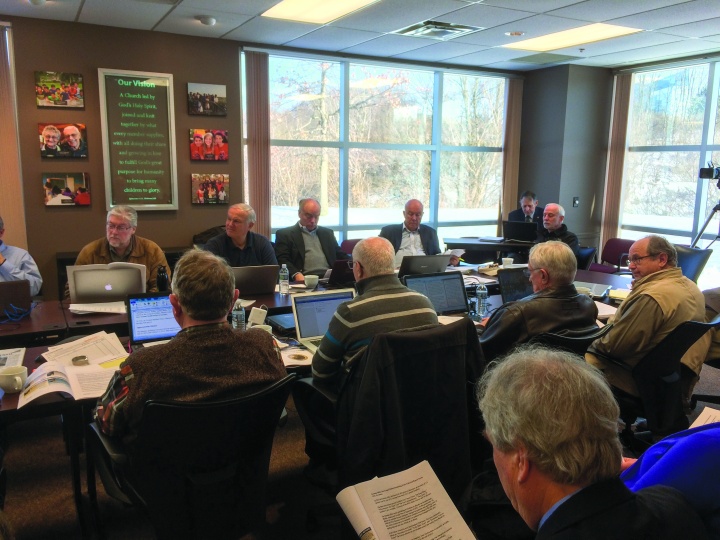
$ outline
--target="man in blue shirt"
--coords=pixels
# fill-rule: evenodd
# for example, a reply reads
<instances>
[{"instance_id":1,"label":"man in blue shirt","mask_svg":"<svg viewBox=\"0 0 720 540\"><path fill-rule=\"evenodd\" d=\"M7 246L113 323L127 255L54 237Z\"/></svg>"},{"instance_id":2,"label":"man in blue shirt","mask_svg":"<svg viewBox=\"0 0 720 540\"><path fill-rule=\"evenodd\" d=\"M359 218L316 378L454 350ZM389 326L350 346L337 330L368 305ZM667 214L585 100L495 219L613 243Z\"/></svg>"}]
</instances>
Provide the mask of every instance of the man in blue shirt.
<instances>
[{"instance_id":1,"label":"man in blue shirt","mask_svg":"<svg viewBox=\"0 0 720 540\"><path fill-rule=\"evenodd\" d=\"M10 246L2 241L5 232L3 219L0 215L0 282L14 281L19 280L28 280L30 284L30 290L32 297L39 294L43 281L36 263L27 251L21 248Z\"/></svg>"},{"instance_id":2,"label":"man in blue shirt","mask_svg":"<svg viewBox=\"0 0 720 540\"><path fill-rule=\"evenodd\" d=\"M256 213L250 205L244 203L240 203L231 206L228 210L224 233L219 234L208 241L204 249L225 259L231 267L270 265L277 265L277 260L271 242L263 236L250 231L256 223Z\"/></svg>"}]
</instances>

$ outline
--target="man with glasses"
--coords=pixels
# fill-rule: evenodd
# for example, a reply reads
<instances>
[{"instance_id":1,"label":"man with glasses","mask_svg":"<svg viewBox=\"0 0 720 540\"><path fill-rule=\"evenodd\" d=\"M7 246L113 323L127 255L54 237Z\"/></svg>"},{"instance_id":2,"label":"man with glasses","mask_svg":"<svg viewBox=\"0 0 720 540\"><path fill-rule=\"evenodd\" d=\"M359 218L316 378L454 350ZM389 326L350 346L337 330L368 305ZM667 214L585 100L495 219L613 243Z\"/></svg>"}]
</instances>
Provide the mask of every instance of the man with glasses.
<instances>
[{"instance_id":1,"label":"man with glasses","mask_svg":"<svg viewBox=\"0 0 720 540\"><path fill-rule=\"evenodd\" d=\"M528 267L525 272L533 288L533 294L522 299L504 304L484 323L485 329L479 339L485 358L490 361L506 353L517 344L525 343L538 334L563 330L588 330L596 327L597 308L593 300L586 295L578 293L573 284L577 268L576 259L571 249L563 242L554 241L535 245L530 251Z\"/></svg>"},{"instance_id":2,"label":"man with glasses","mask_svg":"<svg viewBox=\"0 0 720 540\"><path fill-rule=\"evenodd\" d=\"M630 372L632 368L682 322L693 320L705 322L705 299L695 283L682 275L681 270L677 265L677 254L674 246L661 236L651 235L634 242L629 250L628 264L634 278L632 290L611 319L613 326L607 334L592 343L585 357L588 362L602 370L611 385L636 396L640 395ZM683 369L684 397L688 399L697 380L710 343L710 335L706 334L691 347L682 359L682 363L688 370ZM609 361L603 360L603 356L615 358L628 366L626 370Z\"/></svg>"},{"instance_id":3,"label":"man with glasses","mask_svg":"<svg viewBox=\"0 0 720 540\"><path fill-rule=\"evenodd\" d=\"M157 292L156 280L159 267L164 265L170 278L171 271L163 251L157 244L150 240L135 235L138 219L136 210L129 206L120 205L114 207L108 212L106 222L106 236L88 244L82 249L77 258L75 265L99 264L108 264L112 262L126 262L146 265L146 292ZM69 299L69 289L66 284L65 297Z\"/></svg>"},{"instance_id":4,"label":"man with glasses","mask_svg":"<svg viewBox=\"0 0 720 540\"><path fill-rule=\"evenodd\" d=\"M347 254L340 250L338 243L332 230L318 225L321 212L321 206L317 200L310 198L304 198L299 201L298 215L299 220L295 225L281 229L276 232L275 251L279 265L286 264L292 281L303 281L306 274L323 277L328 269L332 267L336 260L347 258Z\"/></svg>"}]
</instances>

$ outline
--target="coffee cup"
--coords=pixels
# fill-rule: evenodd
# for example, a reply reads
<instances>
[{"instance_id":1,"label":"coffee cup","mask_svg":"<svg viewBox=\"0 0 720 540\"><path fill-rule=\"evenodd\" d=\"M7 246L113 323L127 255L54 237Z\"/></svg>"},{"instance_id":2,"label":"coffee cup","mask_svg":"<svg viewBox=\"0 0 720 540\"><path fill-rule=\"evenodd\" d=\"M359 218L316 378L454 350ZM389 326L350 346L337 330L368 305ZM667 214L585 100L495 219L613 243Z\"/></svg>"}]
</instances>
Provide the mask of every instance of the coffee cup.
<instances>
[{"instance_id":1,"label":"coffee cup","mask_svg":"<svg viewBox=\"0 0 720 540\"><path fill-rule=\"evenodd\" d=\"M513 258L502 258L502 264L503 268L507 268L512 266L513 264Z\"/></svg>"},{"instance_id":2,"label":"coffee cup","mask_svg":"<svg viewBox=\"0 0 720 540\"><path fill-rule=\"evenodd\" d=\"M319 277L314 275L306 275L304 279L305 285L308 288L313 289L317 286L319 281Z\"/></svg>"},{"instance_id":3,"label":"coffee cup","mask_svg":"<svg viewBox=\"0 0 720 540\"><path fill-rule=\"evenodd\" d=\"M272 328L270 325L266 325L262 324L264 325L254 325L253 328L261 329L271 334L272 334Z\"/></svg>"},{"instance_id":4,"label":"coffee cup","mask_svg":"<svg viewBox=\"0 0 720 540\"><path fill-rule=\"evenodd\" d=\"M26 366L9 366L7 367L0 368L0 387L7 393L16 393L22 390L26 380L28 372Z\"/></svg>"}]
</instances>

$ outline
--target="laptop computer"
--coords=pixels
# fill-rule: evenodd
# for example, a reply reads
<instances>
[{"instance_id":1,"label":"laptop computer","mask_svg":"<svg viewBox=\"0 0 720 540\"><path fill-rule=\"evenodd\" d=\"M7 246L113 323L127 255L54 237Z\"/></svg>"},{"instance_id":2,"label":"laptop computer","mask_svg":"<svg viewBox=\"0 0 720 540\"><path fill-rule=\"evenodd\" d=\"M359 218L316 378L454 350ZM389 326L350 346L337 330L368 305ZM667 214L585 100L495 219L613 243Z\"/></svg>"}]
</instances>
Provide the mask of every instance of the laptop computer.
<instances>
[{"instance_id":1,"label":"laptop computer","mask_svg":"<svg viewBox=\"0 0 720 540\"><path fill-rule=\"evenodd\" d=\"M444 272L450 261L452 254L439 254L437 255L407 255L403 257L399 270L398 277L402 278L407 275L423 274Z\"/></svg>"},{"instance_id":2,"label":"laptop computer","mask_svg":"<svg viewBox=\"0 0 720 540\"><path fill-rule=\"evenodd\" d=\"M353 287L355 282L355 278L352 267L352 259L344 259L340 260L336 260L333 264L327 285L331 287L340 288L344 288Z\"/></svg>"},{"instance_id":3,"label":"laptop computer","mask_svg":"<svg viewBox=\"0 0 720 540\"><path fill-rule=\"evenodd\" d=\"M169 340L177 334L181 328L173 316L172 305L170 304L168 292L160 293L150 293L128 295L126 301L126 310L128 322L130 342L133 348L139 348L151 344L155 344Z\"/></svg>"},{"instance_id":4,"label":"laptop computer","mask_svg":"<svg viewBox=\"0 0 720 540\"><path fill-rule=\"evenodd\" d=\"M469 309L463 275L459 272L443 272L439 273L404 276L404 282L407 287L424 295L431 301L438 315L450 315L467 314Z\"/></svg>"},{"instance_id":5,"label":"laptop computer","mask_svg":"<svg viewBox=\"0 0 720 540\"><path fill-rule=\"evenodd\" d=\"M27 280L17 280L15 281L0 282L0 320L7 318L10 315L14 317L19 316L31 308L31 295L30 282Z\"/></svg>"},{"instance_id":6,"label":"laptop computer","mask_svg":"<svg viewBox=\"0 0 720 540\"><path fill-rule=\"evenodd\" d=\"M503 236L506 241L516 241L534 243L537 241L538 233L538 225L535 223L531 223L511 221L503 221Z\"/></svg>"},{"instance_id":7,"label":"laptop computer","mask_svg":"<svg viewBox=\"0 0 720 540\"><path fill-rule=\"evenodd\" d=\"M123 301L129 294L138 294L146 292L146 268L143 264L125 263L111 263L106 265L100 264L67 267L69 288L71 303L78 304Z\"/></svg>"},{"instance_id":8,"label":"laptop computer","mask_svg":"<svg viewBox=\"0 0 720 540\"><path fill-rule=\"evenodd\" d=\"M235 278L235 287L239 290L241 295L257 295L274 293L278 280L280 265L264 265L258 266L232 267Z\"/></svg>"},{"instance_id":9,"label":"laptop computer","mask_svg":"<svg viewBox=\"0 0 720 540\"><path fill-rule=\"evenodd\" d=\"M352 299L356 292L352 289L339 289L341 290L326 291L296 294L292 295L292 308L295 322L297 341L306 348L313 353L317 350L320 342L327 331L329 324L339 305Z\"/></svg>"},{"instance_id":10,"label":"laptop computer","mask_svg":"<svg viewBox=\"0 0 720 540\"><path fill-rule=\"evenodd\" d=\"M533 287L528 278L524 273L526 268L509 268L507 269L499 269L497 273L497 278L503 303L517 300L533 294Z\"/></svg>"},{"instance_id":11,"label":"laptop computer","mask_svg":"<svg viewBox=\"0 0 720 540\"><path fill-rule=\"evenodd\" d=\"M575 281L574 284L575 288L582 287L589 289L591 294L593 298L601 298L605 296L611 288L611 285L594 283L578 281Z\"/></svg>"}]
</instances>

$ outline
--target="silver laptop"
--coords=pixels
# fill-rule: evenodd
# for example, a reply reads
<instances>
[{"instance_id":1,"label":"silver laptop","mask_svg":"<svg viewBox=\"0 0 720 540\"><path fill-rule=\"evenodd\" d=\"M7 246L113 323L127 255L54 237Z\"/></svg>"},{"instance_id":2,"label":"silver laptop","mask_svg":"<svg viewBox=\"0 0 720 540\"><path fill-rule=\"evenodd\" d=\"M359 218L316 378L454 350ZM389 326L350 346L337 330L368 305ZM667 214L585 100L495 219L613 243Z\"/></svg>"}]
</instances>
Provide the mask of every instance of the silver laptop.
<instances>
[{"instance_id":1,"label":"silver laptop","mask_svg":"<svg viewBox=\"0 0 720 540\"><path fill-rule=\"evenodd\" d=\"M611 285L594 283L578 281L574 281L574 287L583 287L589 289L593 298L601 298L605 296L611 287Z\"/></svg>"},{"instance_id":2,"label":"silver laptop","mask_svg":"<svg viewBox=\"0 0 720 540\"><path fill-rule=\"evenodd\" d=\"M126 302L126 311L128 320L130 343L134 349L142 347L166 342L177 334L181 329L174 316L168 292L162 292L128 295Z\"/></svg>"},{"instance_id":3,"label":"silver laptop","mask_svg":"<svg viewBox=\"0 0 720 540\"><path fill-rule=\"evenodd\" d=\"M128 295L146 292L146 267L140 264L128 263L111 263L106 265L100 264L67 267L69 288L71 303L78 304L124 301Z\"/></svg>"},{"instance_id":4,"label":"silver laptop","mask_svg":"<svg viewBox=\"0 0 720 540\"><path fill-rule=\"evenodd\" d=\"M443 272L430 274L412 275L404 277L405 286L422 294L430 300L438 315L460 315L468 313L468 303L463 275L459 272Z\"/></svg>"},{"instance_id":5,"label":"silver laptop","mask_svg":"<svg viewBox=\"0 0 720 540\"><path fill-rule=\"evenodd\" d=\"M232 267L235 278L235 286L239 291L242 296L269 294L274 293L278 280L280 265L264 265L258 266Z\"/></svg>"},{"instance_id":6,"label":"silver laptop","mask_svg":"<svg viewBox=\"0 0 720 540\"><path fill-rule=\"evenodd\" d=\"M356 292L352 289L342 289L338 290L309 293L292 294L292 307L295 323L297 341L303 346L313 353L317 350L322 338L328 330L329 324L339 305L353 299Z\"/></svg>"},{"instance_id":7,"label":"silver laptop","mask_svg":"<svg viewBox=\"0 0 720 540\"><path fill-rule=\"evenodd\" d=\"M444 272L449 263L452 254L439 254L437 255L407 255L403 257L400 266L398 277L402 278L407 275L423 274Z\"/></svg>"}]
</instances>

